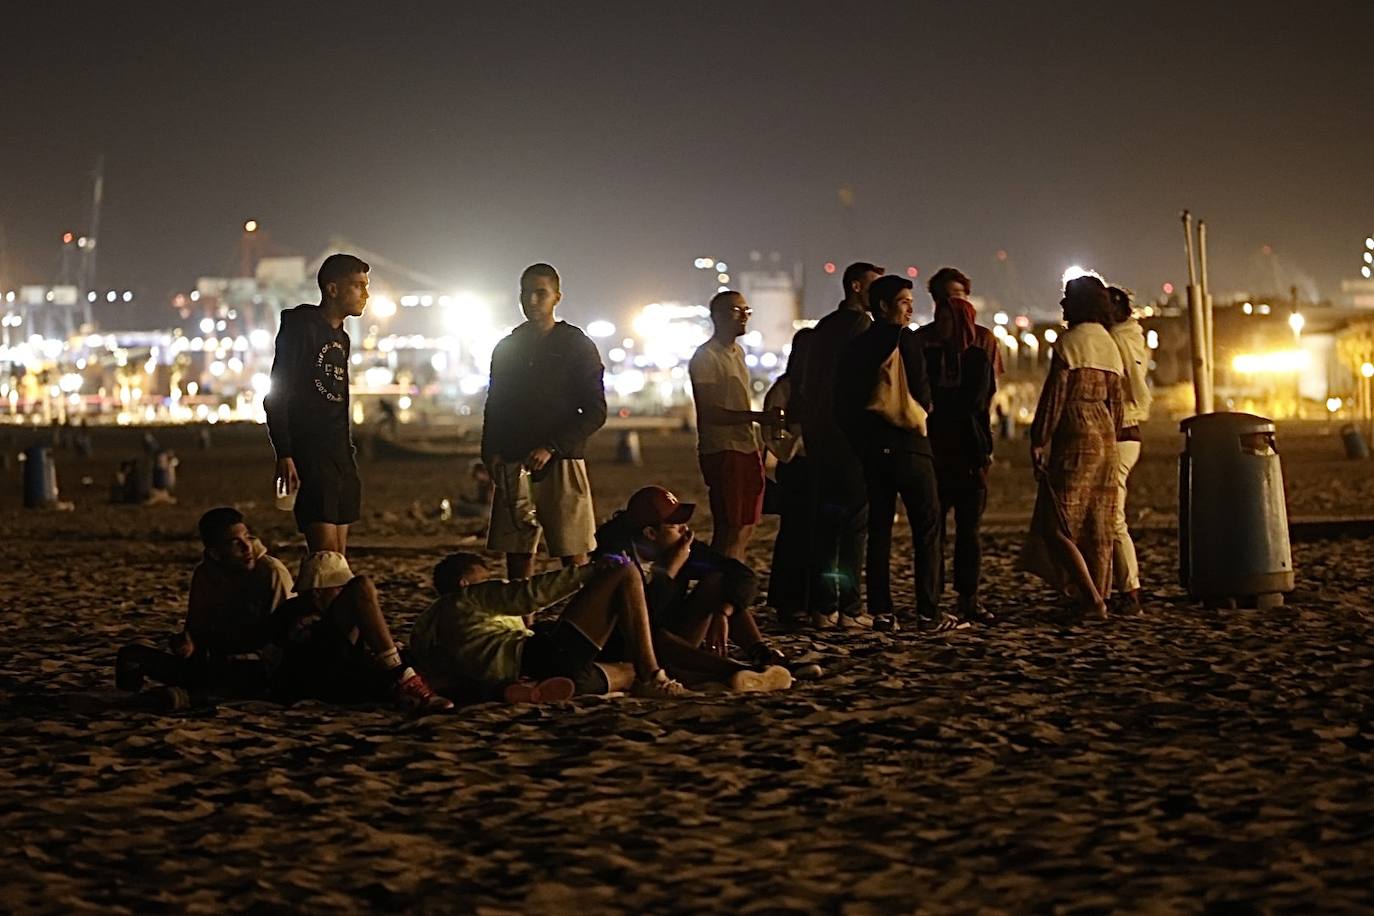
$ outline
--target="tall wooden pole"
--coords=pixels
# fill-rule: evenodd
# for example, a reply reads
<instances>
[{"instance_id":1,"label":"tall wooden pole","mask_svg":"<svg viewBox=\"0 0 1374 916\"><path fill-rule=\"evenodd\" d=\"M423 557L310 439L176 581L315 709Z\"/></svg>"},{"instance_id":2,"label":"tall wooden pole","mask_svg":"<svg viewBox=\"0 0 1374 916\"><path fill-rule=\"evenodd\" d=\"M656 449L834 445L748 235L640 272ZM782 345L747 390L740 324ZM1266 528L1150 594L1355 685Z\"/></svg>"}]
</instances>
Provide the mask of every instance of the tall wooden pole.
<instances>
[{"instance_id":1,"label":"tall wooden pole","mask_svg":"<svg viewBox=\"0 0 1374 916\"><path fill-rule=\"evenodd\" d=\"M1195 403L1195 413L1200 414L1211 412L1213 403L1205 309L1205 305L1197 279L1197 273L1192 226L1192 216L1188 210L1184 210L1181 217L1185 234L1185 250L1187 255L1189 280L1187 294Z\"/></svg>"}]
</instances>

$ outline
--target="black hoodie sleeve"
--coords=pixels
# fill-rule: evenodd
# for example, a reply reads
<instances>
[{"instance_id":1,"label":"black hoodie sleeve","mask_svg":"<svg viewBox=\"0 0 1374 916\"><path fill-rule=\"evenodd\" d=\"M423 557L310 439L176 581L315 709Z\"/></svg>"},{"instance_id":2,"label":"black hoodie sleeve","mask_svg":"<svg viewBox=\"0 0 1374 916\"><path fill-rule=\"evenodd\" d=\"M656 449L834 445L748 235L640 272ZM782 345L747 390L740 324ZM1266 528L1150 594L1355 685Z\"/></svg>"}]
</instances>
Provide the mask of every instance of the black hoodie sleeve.
<instances>
[{"instance_id":1,"label":"black hoodie sleeve","mask_svg":"<svg viewBox=\"0 0 1374 916\"><path fill-rule=\"evenodd\" d=\"M550 448L555 454L566 455L581 450L590 436L604 426L608 415L605 394L604 368L595 344L578 330L581 339L577 345L576 366L572 373L573 399L575 411L565 424L551 437Z\"/></svg>"},{"instance_id":2,"label":"black hoodie sleeve","mask_svg":"<svg viewBox=\"0 0 1374 916\"><path fill-rule=\"evenodd\" d=\"M300 375L302 342L300 324L292 319L292 310L284 310L280 316L280 324L275 343L275 352L270 377L271 381L269 393L264 400L264 405L270 441L279 460L293 456L292 430L290 424L290 403L297 393L292 389Z\"/></svg>"}]
</instances>

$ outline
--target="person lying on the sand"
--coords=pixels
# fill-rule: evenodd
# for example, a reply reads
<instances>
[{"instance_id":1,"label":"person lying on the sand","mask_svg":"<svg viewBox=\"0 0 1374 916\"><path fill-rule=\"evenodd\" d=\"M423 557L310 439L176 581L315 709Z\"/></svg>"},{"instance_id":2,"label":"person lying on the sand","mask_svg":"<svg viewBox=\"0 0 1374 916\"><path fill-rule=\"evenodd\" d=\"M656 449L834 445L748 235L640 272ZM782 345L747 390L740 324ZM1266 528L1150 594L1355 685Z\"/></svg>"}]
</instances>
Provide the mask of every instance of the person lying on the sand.
<instances>
[{"instance_id":1,"label":"person lying on the sand","mask_svg":"<svg viewBox=\"0 0 1374 916\"><path fill-rule=\"evenodd\" d=\"M775 667L785 669L787 657L764 639L749 609L758 591L757 576L747 565L697 542L688 526L695 504L679 502L671 492L659 486L647 486L634 493L623 510L619 511L597 531L597 554L614 553L627 555L643 575L656 648L670 669L686 679L722 680L727 634L732 632L752 667L762 672ZM775 673L776 688L790 686L790 679ZM703 654L716 657L702 666ZM709 653L697 651L706 642ZM721 625L713 636L713 623Z\"/></svg>"},{"instance_id":2,"label":"person lying on the sand","mask_svg":"<svg viewBox=\"0 0 1374 916\"><path fill-rule=\"evenodd\" d=\"M552 678L570 678L578 694L600 694L628 689L634 697L673 698L690 694L660 666L649 632L648 615L642 580L633 565L624 557L604 556L594 564L566 568L517 581L494 580L484 559L477 554L461 553L447 557L435 568L435 583L442 596L417 619L408 644L419 668L441 686L472 681L497 689L525 678L537 683ZM623 627L628 645L628 662L597 662L605 643L618 626ZM526 627L525 618L568 598L573 599L556 621L540 621L532 631Z\"/></svg>"},{"instance_id":3,"label":"person lying on the sand","mask_svg":"<svg viewBox=\"0 0 1374 916\"><path fill-rule=\"evenodd\" d=\"M282 661L273 678L273 694L286 701L309 697L343 703L364 702L390 696L400 707L421 711L450 710L455 704L432 690L421 675L404 662L383 615L374 583L366 575L355 576L341 552L317 551L303 561L297 582L298 594L278 607L271 620L274 636L283 649Z\"/></svg>"},{"instance_id":4,"label":"person lying on the sand","mask_svg":"<svg viewBox=\"0 0 1374 916\"><path fill-rule=\"evenodd\" d=\"M261 694L266 688L266 667L257 653L270 643L269 616L292 592L292 576L281 562L268 554L266 547L250 531L242 514L232 507L217 507L206 512L197 525L204 548L203 558L192 573L187 615L183 629L173 640L170 654L145 645L128 645L118 651L116 663L116 685L121 689L138 692L147 677L167 685L197 690L224 689L237 694Z\"/></svg>"}]
</instances>

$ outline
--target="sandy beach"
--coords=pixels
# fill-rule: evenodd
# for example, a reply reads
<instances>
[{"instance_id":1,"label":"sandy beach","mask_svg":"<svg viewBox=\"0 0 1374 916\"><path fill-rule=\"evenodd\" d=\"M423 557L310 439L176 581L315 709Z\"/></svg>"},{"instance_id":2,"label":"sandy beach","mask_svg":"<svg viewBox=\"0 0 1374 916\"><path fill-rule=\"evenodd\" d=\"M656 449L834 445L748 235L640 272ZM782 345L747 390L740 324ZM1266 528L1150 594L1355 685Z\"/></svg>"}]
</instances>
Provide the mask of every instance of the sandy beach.
<instances>
[{"instance_id":1,"label":"sandy beach","mask_svg":"<svg viewBox=\"0 0 1374 916\"><path fill-rule=\"evenodd\" d=\"M413 718L388 708L231 701L172 715L113 689L113 651L128 640L160 640L181 625L199 514L215 504L237 503L272 550L294 570L302 550L288 515L270 506L271 454L262 428L216 428L210 451L196 449L192 429L156 431L181 459L176 506L110 506L108 481L119 459L138 454L140 430L96 430L91 458L57 453L65 512L22 510L15 452L34 438L12 433L0 497L0 618L5 640L0 657L0 909L17 912L314 911L883 913L896 912L1368 912L1374 871L1374 540L1302 540L1293 546L1299 586L1283 608L1265 613L1205 610L1188 602L1176 583L1177 428L1162 422L1150 428L1129 514L1137 523L1149 617L1076 627L1051 621L1056 599L1013 565L1034 496L1023 442L1000 443L985 543L985 602L1002 617L998 625L943 637L831 631L777 636L792 658L820 662L825 677L767 697L713 693L674 703L610 697L543 706L464 705L455 714ZM365 518L353 529L353 567L376 578L393 629L402 636L429 601L429 568L446 551L477 546L478 519L439 519L438 502L467 491L466 460L363 463ZM1280 427L1291 517L1374 515L1374 462L1346 462L1332 427ZM644 482L705 502L689 434L643 434L644 467L615 465L613 432L593 439L590 473L603 517ZM896 601L911 601L906 535L894 543ZM766 573L776 521L765 520L750 557Z\"/></svg>"}]
</instances>

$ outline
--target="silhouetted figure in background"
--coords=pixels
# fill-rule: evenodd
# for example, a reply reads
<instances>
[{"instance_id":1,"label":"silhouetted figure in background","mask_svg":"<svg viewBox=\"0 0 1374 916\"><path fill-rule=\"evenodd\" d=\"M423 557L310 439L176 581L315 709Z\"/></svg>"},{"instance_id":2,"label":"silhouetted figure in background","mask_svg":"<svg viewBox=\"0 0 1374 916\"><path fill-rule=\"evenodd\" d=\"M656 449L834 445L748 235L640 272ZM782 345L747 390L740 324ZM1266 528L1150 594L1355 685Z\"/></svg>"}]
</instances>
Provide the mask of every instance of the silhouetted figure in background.
<instances>
[{"instance_id":1,"label":"silhouetted figure in background","mask_svg":"<svg viewBox=\"0 0 1374 916\"><path fill-rule=\"evenodd\" d=\"M953 511L955 524L954 587L958 595L957 616L970 622L991 623L996 619L978 600L981 571L980 522L987 503L988 474L992 461L991 401L996 388L998 342L990 330L976 324L974 307L967 297L971 288L968 278L955 268L943 268L933 275L927 286L934 301L934 320L914 333L924 353L934 407L928 419L928 434L932 450L940 503L941 586L943 590L945 532L949 513Z\"/></svg>"},{"instance_id":2,"label":"silhouetted figure in background","mask_svg":"<svg viewBox=\"0 0 1374 916\"><path fill-rule=\"evenodd\" d=\"M940 567L939 500L930 444L923 429L899 427L872 408L890 358L898 358L905 375L906 395L928 412L933 404L923 350L910 328L913 305L912 282L906 278L888 275L872 282L868 295L874 324L845 347L837 374L836 407L839 420L862 461L867 488L869 509L866 572L866 593L869 612L887 625L914 624L924 631L939 632L968 626L940 609ZM890 582L891 538L897 497L901 497L912 533L915 612L894 613Z\"/></svg>"}]
</instances>

